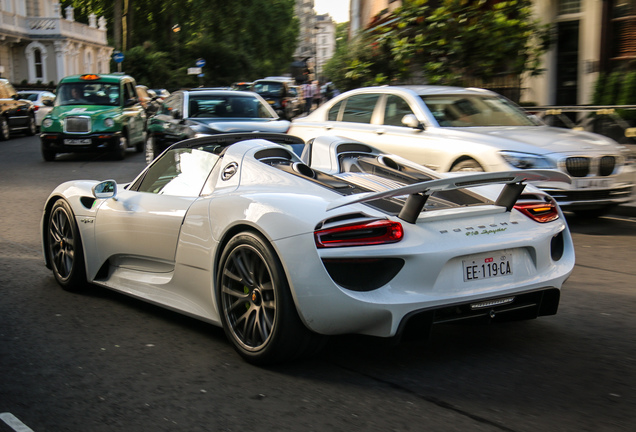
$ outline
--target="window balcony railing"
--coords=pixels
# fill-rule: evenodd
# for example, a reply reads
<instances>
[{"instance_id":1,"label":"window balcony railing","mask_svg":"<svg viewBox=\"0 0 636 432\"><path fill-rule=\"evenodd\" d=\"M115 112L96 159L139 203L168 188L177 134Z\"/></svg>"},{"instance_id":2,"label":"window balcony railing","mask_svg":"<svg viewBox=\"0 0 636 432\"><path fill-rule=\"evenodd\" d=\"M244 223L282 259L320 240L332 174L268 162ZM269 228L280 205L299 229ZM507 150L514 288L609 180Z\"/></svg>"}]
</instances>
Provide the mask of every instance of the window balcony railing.
<instances>
[{"instance_id":1,"label":"window balcony railing","mask_svg":"<svg viewBox=\"0 0 636 432\"><path fill-rule=\"evenodd\" d=\"M0 26L3 30L13 32L16 36L29 37L43 37L59 36L74 39L79 39L87 43L107 44L106 29L96 27L74 21L70 21L60 17L26 17L3 11L0 14Z\"/></svg>"},{"instance_id":2,"label":"window balcony railing","mask_svg":"<svg viewBox=\"0 0 636 432\"><path fill-rule=\"evenodd\" d=\"M88 42L103 44L107 43L106 31L104 30L74 21L69 21L63 18L55 18L35 17L26 19L28 27L28 34L32 36L61 36L71 38L76 38Z\"/></svg>"}]
</instances>

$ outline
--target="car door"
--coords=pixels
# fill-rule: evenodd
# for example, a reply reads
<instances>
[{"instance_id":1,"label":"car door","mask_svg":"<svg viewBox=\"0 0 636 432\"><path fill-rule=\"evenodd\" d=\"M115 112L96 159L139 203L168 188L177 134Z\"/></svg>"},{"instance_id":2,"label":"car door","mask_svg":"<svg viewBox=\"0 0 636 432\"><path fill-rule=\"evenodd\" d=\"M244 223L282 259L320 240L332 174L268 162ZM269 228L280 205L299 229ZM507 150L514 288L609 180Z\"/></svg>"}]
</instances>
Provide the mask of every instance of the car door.
<instances>
[{"instance_id":1,"label":"car door","mask_svg":"<svg viewBox=\"0 0 636 432\"><path fill-rule=\"evenodd\" d=\"M96 243L101 262L107 261L134 263L137 268L142 267L152 269L174 263L179 236L182 224L188 209L197 198L218 156L200 150L184 149L173 149L150 166L144 177L134 184L117 194L116 199L109 199L104 201L97 212L95 220Z\"/></svg>"},{"instance_id":2,"label":"car door","mask_svg":"<svg viewBox=\"0 0 636 432\"><path fill-rule=\"evenodd\" d=\"M328 113L327 120L323 127L326 134L333 135L337 135L364 142L372 145L376 135L374 131L377 127L371 123L376 107L381 95L377 93L364 93L354 95L333 106Z\"/></svg>"},{"instance_id":3,"label":"car door","mask_svg":"<svg viewBox=\"0 0 636 432\"><path fill-rule=\"evenodd\" d=\"M123 115L125 116L130 135L129 138L132 142L144 141L145 124L146 116L145 111L139 100L134 84L130 80L123 83L124 100Z\"/></svg>"},{"instance_id":4,"label":"car door","mask_svg":"<svg viewBox=\"0 0 636 432\"><path fill-rule=\"evenodd\" d=\"M183 121L184 109L184 100L185 98L183 92L178 92L172 94L164 100L163 106L159 112L154 118L157 123L162 125L162 129L161 133L164 135L163 139L165 142L172 143L180 140L186 137Z\"/></svg>"},{"instance_id":5,"label":"car door","mask_svg":"<svg viewBox=\"0 0 636 432\"><path fill-rule=\"evenodd\" d=\"M424 127L420 128L408 127L401 122L405 115L414 115L418 120L423 121L419 108L400 95L392 94L385 94L377 103L377 114L374 118L373 133L366 142L378 148L384 152L398 155L433 169L439 168L447 147L453 145L452 141L439 139L436 134L432 133Z\"/></svg>"}]
</instances>

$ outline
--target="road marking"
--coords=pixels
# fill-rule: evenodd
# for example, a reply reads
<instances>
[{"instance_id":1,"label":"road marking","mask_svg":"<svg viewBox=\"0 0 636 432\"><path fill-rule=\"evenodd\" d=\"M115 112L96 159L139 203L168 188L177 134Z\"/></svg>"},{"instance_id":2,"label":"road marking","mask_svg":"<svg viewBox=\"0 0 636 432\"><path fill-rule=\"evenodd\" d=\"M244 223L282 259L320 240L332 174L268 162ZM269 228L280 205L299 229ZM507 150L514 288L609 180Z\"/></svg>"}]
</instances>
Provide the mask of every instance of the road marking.
<instances>
[{"instance_id":1,"label":"road marking","mask_svg":"<svg viewBox=\"0 0 636 432\"><path fill-rule=\"evenodd\" d=\"M15 431L18 432L34 432L33 430L24 424L17 418L10 413L6 412L4 413L0 413L0 420L1 420Z\"/></svg>"},{"instance_id":2,"label":"road marking","mask_svg":"<svg viewBox=\"0 0 636 432\"><path fill-rule=\"evenodd\" d=\"M629 222L636 222L636 219L628 217L621 217L603 216L604 219L616 220L620 221Z\"/></svg>"}]
</instances>

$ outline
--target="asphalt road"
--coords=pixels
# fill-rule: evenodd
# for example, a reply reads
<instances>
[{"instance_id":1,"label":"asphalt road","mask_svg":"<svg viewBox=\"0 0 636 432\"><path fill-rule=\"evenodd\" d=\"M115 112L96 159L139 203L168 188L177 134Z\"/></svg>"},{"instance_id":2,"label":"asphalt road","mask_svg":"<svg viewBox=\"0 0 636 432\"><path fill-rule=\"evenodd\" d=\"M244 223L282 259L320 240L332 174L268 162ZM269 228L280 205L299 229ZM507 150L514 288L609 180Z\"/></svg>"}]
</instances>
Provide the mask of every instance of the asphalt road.
<instances>
[{"instance_id":1,"label":"asphalt road","mask_svg":"<svg viewBox=\"0 0 636 432\"><path fill-rule=\"evenodd\" d=\"M121 163L99 155L67 156L51 164L40 159L38 139L17 137L0 143L0 352L0 431L105 431L544 431L633 431L636 420L636 250L634 246L636 218L613 216L596 220L568 219L574 235L577 258L575 271L564 287L558 315L531 321L490 326L437 326L430 342L389 346L376 339L351 336L333 338L323 352L312 360L262 369L243 362L229 345L221 329L95 286L81 295L62 291L43 264L39 238L39 221L46 196L61 181L85 178L129 181L144 166L143 155L132 153Z\"/></svg>"}]
</instances>

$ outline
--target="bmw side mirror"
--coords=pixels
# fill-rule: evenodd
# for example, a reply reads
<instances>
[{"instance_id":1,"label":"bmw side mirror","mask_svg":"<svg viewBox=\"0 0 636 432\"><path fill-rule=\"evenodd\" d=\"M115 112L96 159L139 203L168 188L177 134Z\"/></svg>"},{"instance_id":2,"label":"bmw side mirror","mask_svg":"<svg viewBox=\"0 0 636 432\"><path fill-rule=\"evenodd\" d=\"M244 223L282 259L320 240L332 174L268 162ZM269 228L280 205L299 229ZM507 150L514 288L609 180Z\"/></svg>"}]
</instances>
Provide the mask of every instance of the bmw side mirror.
<instances>
[{"instance_id":1,"label":"bmw side mirror","mask_svg":"<svg viewBox=\"0 0 636 432\"><path fill-rule=\"evenodd\" d=\"M410 128L419 129L419 130L423 130L425 129L423 125L420 122L415 115L411 114L406 114L402 119L402 124Z\"/></svg>"},{"instance_id":2,"label":"bmw side mirror","mask_svg":"<svg viewBox=\"0 0 636 432\"><path fill-rule=\"evenodd\" d=\"M105 199L112 198L116 199L117 189L116 180L107 180L99 183L93 186L92 189L93 196L98 199Z\"/></svg>"},{"instance_id":3,"label":"bmw side mirror","mask_svg":"<svg viewBox=\"0 0 636 432\"><path fill-rule=\"evenodd\" d=\"M182 119L183 116L182 115L181 111L177 109L173 109L171 113L173 118L179 120L177 119Z\"/></svg>"}]
</instances>

